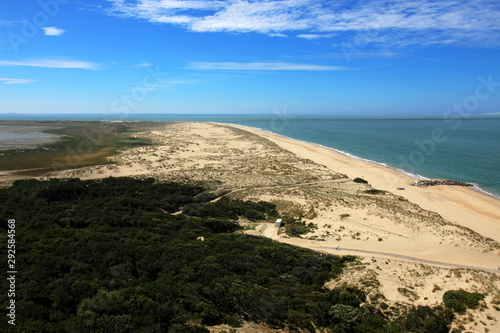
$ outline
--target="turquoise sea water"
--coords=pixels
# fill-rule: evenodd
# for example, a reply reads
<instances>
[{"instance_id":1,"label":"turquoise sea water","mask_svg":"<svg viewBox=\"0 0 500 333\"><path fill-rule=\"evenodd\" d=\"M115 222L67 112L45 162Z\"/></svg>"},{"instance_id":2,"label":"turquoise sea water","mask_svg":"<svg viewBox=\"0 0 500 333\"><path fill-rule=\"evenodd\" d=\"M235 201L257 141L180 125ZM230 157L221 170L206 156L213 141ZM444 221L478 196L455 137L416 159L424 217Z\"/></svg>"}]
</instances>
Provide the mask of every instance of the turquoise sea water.
<instances>
[{"instance_id":1,"label":"turquoise sea water","mask_svg":"<svg viewBox=\"0 0 500 333\"><path fill-rule=\"evenodd\" d=\"M451 117L444 119L438 116L392 117L313 116L277 114L273 115L127 115L126 117L109 115L5 115L0 115L0 120L45 119L92 120L139 120L162 121L208 121L239 124L258 128L295 139L314 143L334 149L355 158L364 159L390 167L419 178L443 178L476 184L480 190L500 198L500 116L472 116L467 118Z\"/></svg>"}]
</instances>

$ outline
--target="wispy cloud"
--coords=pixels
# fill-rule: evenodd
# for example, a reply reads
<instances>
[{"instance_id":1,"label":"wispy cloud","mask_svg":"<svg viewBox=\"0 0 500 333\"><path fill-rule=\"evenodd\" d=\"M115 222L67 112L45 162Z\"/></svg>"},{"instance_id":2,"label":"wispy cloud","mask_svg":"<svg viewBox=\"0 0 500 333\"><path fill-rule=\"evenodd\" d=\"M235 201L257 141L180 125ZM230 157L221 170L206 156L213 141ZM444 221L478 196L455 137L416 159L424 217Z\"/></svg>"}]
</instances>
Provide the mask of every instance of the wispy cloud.
<instances>
[{"instance_id":1,"label":"wispy cloud","mask_svg":"<svg viewBox=\"0 0 500 333\"><path fill-rule=\"evenodd\" d=\"M225 6L212 15L207 15L192 21L190 26L190 30L202 32L231 31L238 32L255 32L271 34L293 30L307 29L309 25L309 18L304 15L303 5L310 1L298 0L283 0L281 1L256 1L252 2L244 1L236 1L226 2Z\"/></svg>"},{"instance_id":2,"label":"wispy cloud","mask_svg":"<svg viewBox=\"0 0 500 333\"><path fill-rule=\"evenodd\" d=\"M188 85L199 84L200 82L199 80L185 79L181 78L179 79L162 79L156 84L151 85L147 85L147 86L143 88L147 91L153 91L158 90L164 88L170 88L174 86L181 85Z\"/></svg>"},{"instance_id":3,"label":"wispy cloud","mask_svg":"<svg viewBox=\"0 0 500 333\"><path fill-rule=\"evenodd\" d=\"M27 84L35 81L37 80L29 79L24 79L6 78L0 78L0 81L4 83L2 84Z\"/></svg>"},{"instance_id":4,"label":"wispy cloud","mask_svg":"<svg viewBox=\"0 0 500 333\"><path fill-rule=\"evenodd\" d=\"M34 60L14 61L0 61L0 66L21 66L34 67L55 68L78 69L95 70L100 68L97 64L90 62L73 60L53 59L32 59Z\"/></svg>"},{"instance_id":5,"label":"wispy cloud","mask_svg":"<svg viewBox=\"0 0 500 333\"><path fill-rule=\"evenodd\" d=\"M15 25L16 24L20 22L18 21L14 21L2 19L0 17L0 27L10 27Z\"/></svg>"},{"instance_id":6,"label":"wispy cloud","mask_svg":"<svg viewBox=\"0 0 500 333\"><path fill-rule=\"evenodd\" d=\"M380 50L368 51L359 49L357 50L349 50L349 57L356 58L365 58L363 59L372 58L392 58L401 57L402 54L388 50ZM340 52L336 53L332 53L326 54L321 57L325 58L331 58L344 59L347 54Z\"/></svg>"},{"instance_id":7,"label":"wispy cloud","mask_svg":"<svg viewBox=\"0 0 500 333\"><path fill-rule=\"evenodd\" d=\"M348 70L350 69L342 66L334 66L310 64L267 62L268 63L260 62L243 63L235 62L192 62L188 64L188 69L201 70L228 70L251 71L328 71Z\"/></svg>"},{"instance_id":8,"label":"wispy cloud","mask_svg":"<svg viewBox=\"0 0 500 333\"><path fill-rule=\"evenodd\" d=\"M346 33L376 31L386 35L384 44L398 46L420 46L433 45L455 45L500 46L500 30L498 24L500 17L500 5L497 0L412 0L408 1L392 0L360 0L329 2L322 2L314 0L230 0L226 1L196 0L110 0L112 6L106 9L107 13L123 17L146 20L151 22L178 25L195 32L253 32L266 34L270 36L281 36L287 32L298 32L297 37L309 39L328 38L342 39ZM332 36L332 32L342 36Z\"/></svg>"},{"instance_id":9,"label":"wispy cloud","mask_svg":"<svg viewBox=\"0 0 500 333\"><path fill-rule=\"evenodd\" d=\"M300 35L296 35L296 37L306 39L312 40L317 39L326 38L330 38L336 35L334 34L298 34Z\"/></svg>"},{"instance_id":10,"label":"wispy cloud","mask_svg":"<svg viewBox=\"0 0 500 333\"><path fill-rule=\"evenodd\" d=\"M164 79L160 80L158 84L150 85L149 84L148 88L168 88L175 85L187 85L198 84L199 82L198 80L188 79L172 79L168 80Z\"/></svg>"},{"instance_id":11,"label":"wispy cloud","mask_svg":"<svg viewBox=\"0 0 500 333\"><path fill-rule=\"evenodd\" d=\"M276 32L278 33L269 33L268 36L273 37L288 37L288 36L282 33Z\"/></svg>"},{"instance_id":12,"label":"wispy cloud","mask_svg":"<svg viewBox=\"0 0 500 333\"><path fill-rule=\"evenodd\" d=\"M142 61L142 62L135 65L135 67L148 67L153 66L153 64L146 61Z\"/></svg>"},{"instance_id":13,"label":"wispy cloud","mask_svg":"<svg viewBox=\"0 0 500 333\"><path fill-rule=\"evenodd\" d=\"M43 30L44 30L44 34L50 36L61 36L65 31L65 30L54 27L44 27Z\"/></svg>"}]
</instances>

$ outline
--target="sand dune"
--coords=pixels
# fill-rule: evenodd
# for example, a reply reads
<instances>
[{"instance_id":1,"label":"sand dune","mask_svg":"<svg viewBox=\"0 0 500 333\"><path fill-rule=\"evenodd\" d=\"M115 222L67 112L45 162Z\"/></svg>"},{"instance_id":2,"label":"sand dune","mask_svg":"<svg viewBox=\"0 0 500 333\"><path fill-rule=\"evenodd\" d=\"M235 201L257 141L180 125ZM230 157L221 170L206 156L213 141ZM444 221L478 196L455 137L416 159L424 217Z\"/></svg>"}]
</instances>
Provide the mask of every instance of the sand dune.
<instances>
[{"instance_id":1,"label":"sand dune","mask_svg":"<svg viewBox=\"0 0 500 333\"><path fill-rule=\"evenodd\" d=\"M468 188L452 186L441 186L422 188L408 186L414 179L391 169L345 156L332 150L312 144L293 140L256 129L237 125L230 125L235 127L244 129L270 140L285 149L295 154L299 157L309 159L330 169L347 175L351 178L360 177L366 180L375 188L385 190L404 197L410 201L415 203L428 210L435 211L447 220L457 223L496 240L500 242L500 200L483 194ZM395 189L405 187L404 191Z\"/></svg>"},{"instance_id":2,"label":"sand dune","mask_svg":"<svg viewBox=\"0 0 500 333\"><path fill-rule=\"evenodd\" d=\"M162 128L146 128L136 135L150 137L155 145L128 150L113 159L112 165L96 166L54 173L50 176L67 177L98 178L112 176L152 176L161 180L199 181L214 192L225 193L233 198L249 200L264 200L274 202L282 215L302 216L307 223L313 223L317 228L300 238L289 237L271 223L256 224L243 221L250 234L267 237L283 242L339 255L350 254L365 258L358 264L365 267L363 278L370 276L378 282L371 294L382 293L387 304L432 304L441 302L444 291L455 288L482 292L488 295L484 302L492 305L467 317L458 317L456 324L471 327L479 322L481 327L499 331L496 301L500 302L500 285L496 270L500 265L500 201L467 188L454 186L439 186L424 188L408 186L414 179L387 168L347 157L327 148L278 136L252 128L234 125L203 123L171 123ZM359 268L345 273L341 280L332 283L360 283ZM369 184L358 184L351 180L357 177L365 179ZM374 189L387 191L377 194L366 192Z\"/></svg>"}]
</instances>

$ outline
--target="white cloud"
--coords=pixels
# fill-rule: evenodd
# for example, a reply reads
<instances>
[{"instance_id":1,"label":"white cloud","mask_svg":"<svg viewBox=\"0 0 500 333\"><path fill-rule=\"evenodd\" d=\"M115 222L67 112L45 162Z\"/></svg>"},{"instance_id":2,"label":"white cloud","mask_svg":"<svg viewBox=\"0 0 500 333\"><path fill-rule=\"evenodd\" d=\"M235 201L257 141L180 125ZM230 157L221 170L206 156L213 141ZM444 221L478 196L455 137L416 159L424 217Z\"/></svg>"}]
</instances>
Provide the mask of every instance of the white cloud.
<instances>
[{"instance_id":1,"label":"white cloud","mask_svg":"<svg viewBox=\"0 0 500 333\"><path fill-rule=\"evenodd\" d=\"M360 58L358 59L365 58L363 59L371 58L375 58L379 59L386 58L392 58L399 57L402 55L392 51L386 50L382 50L364 51L360 49L356 50L356 49L351 50L349 49L345 49L343 54L342 52L336 53L331 53L324 56L326 58L344 59L349 58Z\"/></svg>"},{"instance_id":2,"label":"white cloud","mask_svg":"<svg viewBox=\"0 0 500 333\"><path fill-rule=\"evenodd\" d=\"M271 37L288 37L287 35L280 33L269 33L268 36Z\"/></svg>"},{"instance_id":3,"label":"white cloud","mask_svg":"<svg viewBox=\"0 0 500 333\"><path fill-rule=\"evenodd\" d=\"M296 35L296 37L305 39L312 40L324 38L330 38L336 35L334 34L298 34L300 35Z\"/></svg>"},{"instance_id":4,"label":"white cloud","mask_svg":"<svg viewBox=\"0 0 500 333\"><path fill-rule=\"evenodd\" d=\"M54 27L45 27L43 28L45 35L52 36L61 36L65 31L65 30Z\"/></svg>"},{"instance_id":5,"label":"white cloud","mask_svg":"<svg viewBox=\"0 0 500 333\"><path fill-rule=\"evenodd\" d=\"M290 32L300 32L296 37L308 39L329 38L334 37L338 40L346 33L377 31L387 35L386 44L397 46L427 46L430 39L432 45L447 45L500 46L500 30L497 25L500 20L500 5L497 0L410 0L406 1L394 0L359 0L328 2L322 2L315 0L229 0L222 1L202 0L110 0L112 6L106 10L109 14L167 24L182 26L191 31L200 32L254 32L274 36ZM342 36L331 35L332 31Z\"/></svg>"},{"instance_id":6,"label":"white cloud","mask_svg":"<svg viewBox=\"0 0 500 333\"><path fill-rule=\"evenodd\" d=\"M134 66L136 67L149 67L153 65L153 64L146 61L144 61L136 65Z\"/></svg>"},{"instance_id":7,"label":"white cloud","mask_svg":"<svg viewBox=\"0 0 500 333\"><path fill-rule=\"evenodd\" d=\"M64 68L81 69L94 70L98 69L98 65L90 62L72 60L54 59L33 59L35 60L15 61L0 61L0 66L21 66L34 67L57 68Z\"/></svg>"},{"instance_id":8,"label":"white cloud","mask_svg":"<svg viewBox=\"0 0 500 333\"><path fill-rule=\"evenodd\" d=\"M23 79L5 78L0 78L0 81L3 81L3 84L27 84L35 81L37 80L29 79Z\"/></svg>"},{"instance_id":9,"label":"white cloud","mask_svg":"<svg viewBox=\"0 0 500 333\"><path fill-rule=\"evenodd\" d=\"M155 17L150 20L150 21L158 23L162 23L181 24L185 24L189 23L194 20L191 17L183 15L175 16L167 16L163 16Z\"/></svg>"},{"instance_id":10,"label":"white cloud","mask_svg":"<svg viewBox=\"0 0 500 333\"><path fill-rule=\"evenodd\" d=\"M322 38L321 37L321 36L317 34L300 34L295 37L307 39L311 40L316 39Z\"/></svg>"},{"instance_id":11,"label":"white cloud","mask_svg":"<svg viewBox=\"0 0 500 333\"><path fill-rule=\"evenodd\" d=\"M241 1L230 2L226 7L213 15L209 15L195 21L190 25L191 30L200 32L217 31L251 32L268 33L273 33L294 30L307 29L309 26L308 18L303 17L302 5L307 1L286 0L281 1L257 1L253 2Z\"/></svg>"},{"instance_id":12,"label":"white cloud","mask_svg":"<svg viewBox=\"0 0 500 333\"><path fill-rule=\"evenodd\" d=\"M162 79L164 80L160 80L159 84L151 85L147 87L156 88L163 88L170 87L174 85L187 85L198 84L199 82L198 80L186 79L172 79L168 80L166 79Z\"/></svg>"},{"instance_id":13,"label":"white cloud","mask_svg":"<svg viewBox=\"0 0 500 333\"><path fill-rule=\"evenodd\" d=\"M4 26L5 27L10 27L15 25L16 24L20 22L17 21L13 21L5 20L0 18L0 27Z\"/></svg>"},{"instance_id":14,"label":"white cloud","mask_svg":"<svg viewBox=\"0 0 500 333\"><path fill-rule=\"evenodd\" d=\"M192 62L188 64L188 69L201 70L228 70L251 71L326 71L349 70L349 68L338 66L334 66L310 64L290 63L268 62L267 63L261 62L242 63L234 62Z\"/></svg>"}]
</instances>

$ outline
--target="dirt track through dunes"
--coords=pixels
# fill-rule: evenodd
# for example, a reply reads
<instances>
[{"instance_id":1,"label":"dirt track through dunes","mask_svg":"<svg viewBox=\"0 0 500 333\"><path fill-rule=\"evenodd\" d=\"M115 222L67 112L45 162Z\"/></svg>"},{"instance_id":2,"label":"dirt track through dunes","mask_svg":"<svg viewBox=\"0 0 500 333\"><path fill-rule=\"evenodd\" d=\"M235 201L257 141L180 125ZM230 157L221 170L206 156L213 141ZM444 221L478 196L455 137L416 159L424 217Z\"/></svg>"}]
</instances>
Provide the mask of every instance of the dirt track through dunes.
<instances>
[{"instance_id":1,"label":"dirt track through dunes","mask_svg":"<svg viewBox=\"0 0 500 333\"><path fill-rule=\"evenodd\" d=\"M371 255L375 255L385 259L396 258L415 263L418 263L430 265L437 267L446 269L453 268L471 269L472 270L488 272L497 275L500 271L488 268L454 264L445 262L428 260L409 256L390 253L373 251L339 247L325 247L319 246L317 247L312 247L310 248L322 251L328 250L328 253L334 253L330 251L338 252L339 255L343 255L348 254L345 252L352 252Z\"/></svg>"},{"instance_id":2,"label":"dirt track through dunes","mask_svg":"<svg viewBox=\"0 0 500 333\"><path fill-rule=\"evenodd\" d=\"M248 234L263 236L278 241L299 246L326 253L337 255L375 256L382 259L398 259L413 263L429 265L439 268L446 269L454 268L467 269L486 272L495 275L500 275L500 271L492 267L465 265L450 261L440 261L421 258L409 255L364 249L346 247L342 245L330 246L320 246L318 242L310 241L309 239L291 238L287 236L284 237L274 225L270 223L261 223L255 230L247 231Z\"/></svg>"},{"instance_id":3,"label":"dirt track through dunes","mask_svg":"<svg viewBox=\"0 0 500 333\"><path fill-rule=\"evenodd\" d=\"M339 183L351 182L352 180L348 178L344 178L330 179L322 180L318 181L301 183L285 184L270 185L256 186L251 186L234 189L227 193L211 201L211 202L215 202L224 197L241 191L259 189L265 189L283 187L297 186L314 185L320 184Z\"/></svg>"}]
</instances>

